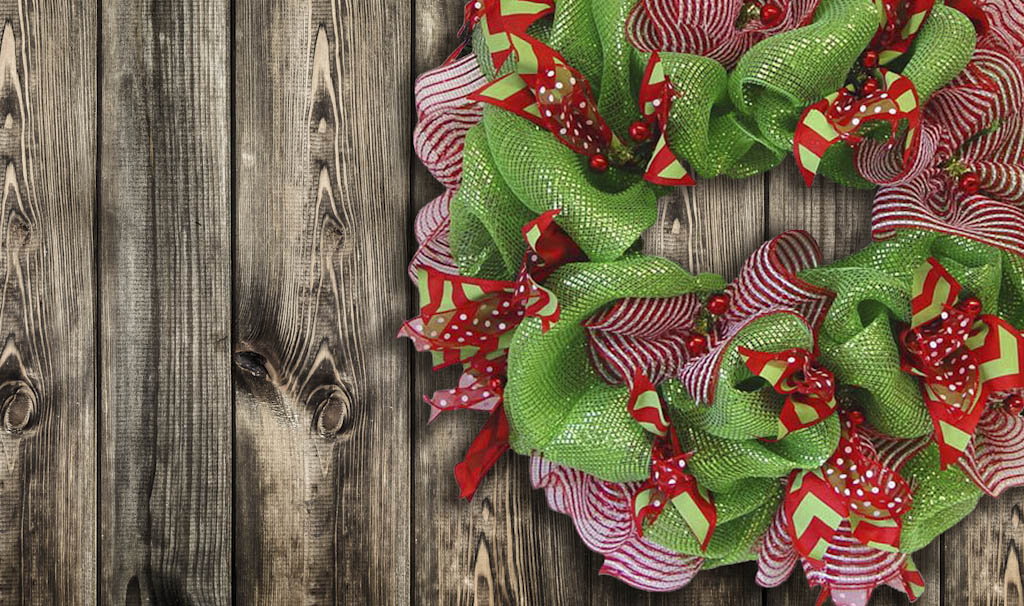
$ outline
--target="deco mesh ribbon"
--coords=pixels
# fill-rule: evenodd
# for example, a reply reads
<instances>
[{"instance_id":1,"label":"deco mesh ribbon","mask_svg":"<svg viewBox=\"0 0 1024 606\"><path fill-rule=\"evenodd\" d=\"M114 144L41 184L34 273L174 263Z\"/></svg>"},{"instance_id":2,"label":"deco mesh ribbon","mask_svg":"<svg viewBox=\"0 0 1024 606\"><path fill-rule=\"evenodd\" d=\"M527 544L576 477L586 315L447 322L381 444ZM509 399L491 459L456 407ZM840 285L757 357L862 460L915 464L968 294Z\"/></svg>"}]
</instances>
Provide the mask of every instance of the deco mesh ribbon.
<instances>
[{"instance_id":1,"label":"deco mesh ribbon","mask_svg":"<svg viewBox=\"0 0 1024 606\"><path fill-rule=\"evenodd\" d=\"M427 400L434 410L475 409L491 416L456 472L464 496L470 497L488 469L508 449L533 456L531 481L546 492L551 507L572 517L583 541L606 558L602 571L645 590L678 590L703 569L756 559L760 585L778 586L800 561L808 580L837 604L864 605L875 587L886 583L917 599L926 583L909 556L968 514L980 498L1024 484L1024 347L1020 332L1024 325L1024 6L1011 0L479 0L466 7L469 56L452 58L417 81L416 151L447 189L417 217L418 249L410 272L421 291L421 313L401 330L440 365L462 365L460 384ZM641 254L636 242L656 218L656 201L666 188L720 175L742 178L770 170L792 151L807 181L817 174L854 188L881 185L872 211L873 245L823 267L817 246L804 231L785 232L756 249L731 284L712 274L692 275L670 261Z\"/></svg>"}]
</instances>

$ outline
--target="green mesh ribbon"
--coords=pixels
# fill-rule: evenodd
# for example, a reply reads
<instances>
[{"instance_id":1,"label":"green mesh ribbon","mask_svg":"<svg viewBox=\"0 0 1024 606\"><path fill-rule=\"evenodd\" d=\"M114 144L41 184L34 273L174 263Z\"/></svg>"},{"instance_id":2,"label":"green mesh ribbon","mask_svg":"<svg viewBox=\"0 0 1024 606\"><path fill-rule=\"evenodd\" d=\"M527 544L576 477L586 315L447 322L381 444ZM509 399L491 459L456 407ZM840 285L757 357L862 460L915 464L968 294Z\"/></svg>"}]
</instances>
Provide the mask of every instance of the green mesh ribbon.
<instances>
[{"instance_id":1,"label":"green mesh ribbon","mask_svg":"<svg viewBox=\"0 0 1024 606\"><path fill-rule=\"evenodd\" d=\"M557 221L591 260L562 267L544 284L559 297L562 319L545 334L536 320L528 319L517 330L510 350L505 402L514 450L537 454L609 481L643 480L649 473L651 438L627 413L628 388L606 384L591 366L583 320L625 297L667 297L720 290L723 279L709 275L693 276L667 260L640 255L633 250L641 234L656 221L656 199L665 191L644 181L637 172L615 167L600 175L588 169L587 162L541 128L509 112L489 106L465 140L462 184L451 202L451 250L462 275L507 280L514 278L524 253L521 226L546 210L561 209ZM747 177L772 169L791 151L796 123L805 108L840 88L878 28L879 16L873 0L822 0L811 24L761 41L748 52L730 74L714 60L686 54L660 53L665 70L676 91L665 132L672 151L702 177ZM687 469L715 495L719 523L705 553L674 508L666 509L644 536L680 553L705 556L709 567L753 559L752 545L766 530L782 499L782 480L794 469L816 469L832 454L840 436L836 417L775 441L783 397L752 376L736 351L739 346L762 350L814 349L814 337L808 325L791 314L777 313L755 319L737 333L721 359L712 407L696 404L679 381L668 381L660 387L685 449L696 451ZM861 407L872 426L893 437L914 438L928 435L932 427L915 379L900 370L895 324L909 317L910 272L929 255L938 258L991 312L1024 326L1024 265L1020 259L970 240L908 230L833 265L803 272L802 279L838 293L819 331L820 362L835 373L843 400ZM628 141L628 126L641 117L636 98L648 54L635 50L623 34L634 0L558 0L553 17L534 24L528 33L552 47L590 80L600 114L620 139ZM914 507L906 516L901 549L910 552L923 546L974 508L980 492L956 466L940 472L934 446L911 459L901 472L916 483ZM923 102L966 67L976 39L972 24L960 12L938 4L907 54L890 67L912 79ZM837 144L823 158L820 172L844 185L870 187L854 170L850 148ZM473 46L482 70L490 80L515 68L513 56L496 74L482 32L475 32Z\"/></svg>"},{"instance_id":2,"label":"green mesh ribbon","mask_svg":"<svg viewBox=\"0 0 1024 606\"><path fill-rule=\"evenodd\" d=\"M647 476L650 459L650 440L644 429L632 419L627 411L628 389L606 384L592 367L586 351L588 346L583 321L610 303L625 297L670 297L695 292L702 293L721 288L725 284L719 276L710 275L692 276L667 259L631 254L612 262L571 264L557 271L544 284L557 294L561 311L560 320L544 333L539 323L528 319L518 328L510 351L509 378L505 394L510 425L516 428L511 438L513 448L521 452L541 451L553 461L560 462L612 481L640 480Z\"/></svg>"},{"instance_id":3,"label":"green mesh ribbon","mask_svg":"<svg viewBox=\"0 0 1024 606\"><path fill-rule=\"evenodd\" d=\"M765 39L745 54L731 74L713 60L693 55L661 53L665 70L679 96L673 102L666 131L670 148L702 178L724 175L741 178L764 172L779 164L791 150L796 122L805 108L841 87L878 27L878 13L873 0L822 0L811 25ZM549 209L563 209L558 222L594 261L611 261L621 256L656 219L656 199L663 190L642 180L638 173L615 167L601 175L587 169L587 159L574 153L541 128L506 111L488 105L481 124L473 128L466 139L463 182L451 204L453 253L462 275L494 279L512 279L523 251L521 224ZM624 34L626 20L635 0L558 0L553 18L536 23L529 33L550 46L590 80L601 115L619 137L628 141L628 126L641 117L637 101L641 76L649 56L631 47ZM914 82L922 102L966 67L976 36L971 22L960 12L938 4L897 68ZM854 172L850 147L836 144L824 155L820 172L842 184L859 187L873 186ZM482 71L492 80L496 75L483 33L475 31L474 46ZM514 56L503 65L501 75L515 69Z\"/></svg>"}]
</instances>

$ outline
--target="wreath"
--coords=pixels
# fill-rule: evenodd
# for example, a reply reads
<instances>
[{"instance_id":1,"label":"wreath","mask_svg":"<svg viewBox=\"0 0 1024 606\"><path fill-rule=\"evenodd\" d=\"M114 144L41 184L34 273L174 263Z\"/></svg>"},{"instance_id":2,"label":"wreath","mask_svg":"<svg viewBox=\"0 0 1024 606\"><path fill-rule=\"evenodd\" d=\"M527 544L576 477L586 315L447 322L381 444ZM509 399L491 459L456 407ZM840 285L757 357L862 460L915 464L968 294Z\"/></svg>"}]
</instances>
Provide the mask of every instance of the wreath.
<instances>
[{"instance_id":1,"label":"wreath","mask_svg":"<svg viewBox=\"0 0 1024 606\"><path fill-rule=\"evenodd\" d=\"M910 556L969 513L981 497L1024 484L1024 109L1024 6L1016 0L475 0L466 7L466 40L447 62L417 79L415 151L447 191L419 212L410 275L420 288L421 310L399 333L434 356L435 366L462 365L458 385L426 398L434 415L457 408L489 411L489 418L455 472L463 497L470 498L487 470L509 449L532 457L531 476L553 509L572 516L582 541L606 558L601 571L639 588L662 591L681 588L701 570L756 559L761 586L778 586L800 561L808 580L837 604L865 604L874 588L886 583L917 599L925 585ZM673 187L720 175L741 179L772 169L791 152L808 185L819 174L847 187L878 188L872 211L872 245L825 267L813 238L803 231L785 232L755 250L731 284L712 274L692 275L671 261L641 254L638 240L656 220L657 199Z\"/></svg>"}]
</instances>

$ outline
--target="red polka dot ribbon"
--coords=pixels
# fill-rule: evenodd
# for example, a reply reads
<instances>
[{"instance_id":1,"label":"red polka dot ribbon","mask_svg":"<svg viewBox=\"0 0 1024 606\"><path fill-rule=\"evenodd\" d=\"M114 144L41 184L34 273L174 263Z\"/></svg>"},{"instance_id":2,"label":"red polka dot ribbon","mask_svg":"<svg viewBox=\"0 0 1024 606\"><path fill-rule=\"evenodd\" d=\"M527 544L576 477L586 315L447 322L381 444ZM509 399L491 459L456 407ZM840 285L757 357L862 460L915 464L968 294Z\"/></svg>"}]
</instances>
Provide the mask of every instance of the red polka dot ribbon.
<instances>
[{"instance_id":1,"label":"red polka dot ribbon","mask_svg":"<svg viewBox=\"0 0 1024 606\"><path fill-rule=\"evenodd\" d=\"M420 315L405 323L398 335L410 338L418 351L431 351L436 368L462 363L464 372L457 387L436 392L427 402L432 406L431 420L444 410L469 409L491 411L491 419L471 447L465 461L457 467L456 472L464 497L471 497L480 480L508 447L508 428L502 404L508 348L515 329L525 318L537 318L545 331L560 317L560 311L555 294L540 284L557 268L567 263L586 260L586 256L554 221L559 211L555 210L543 214L522 229L528 247L517 280L486 280L444 273L430 267L418 267L421 303Z\"/></svg>"},{"instance_id":2,"label":"red polka dot ribbon","mask_svg":"<svg viewBox=\"0 0 1024 606\"><path fill-rule=\"evenodd\" d=\"M1024 338L1018 330L996 316L982 314L982 302L972 297L960 300L961 286L937 260L931 259L914 274L911 325L901 333L902 366L905 371L921 378L922 395L933 420L935 440L939 447L942 468L958 460L967 449L990 396L1024 390Z\"/></svg>"},{"instance_id":3,"label":"red polka dot ribbon","mask_svg":"<svg viewBox=\"0 0 1024 606\"><path fill-rule=\"evenodd\" d=\"M841 524L848 522L853 537L863 545L891 552L898 551L903 517L912 504L911 487L897 472L881 464L870 442L859 434L858 427L852 416L841 413L841 437L834 453L820 469L793 471L788 480L783 508L787 526L797 551L803 559L813 567L822 566Z\"/></svg>"}]
</instances>

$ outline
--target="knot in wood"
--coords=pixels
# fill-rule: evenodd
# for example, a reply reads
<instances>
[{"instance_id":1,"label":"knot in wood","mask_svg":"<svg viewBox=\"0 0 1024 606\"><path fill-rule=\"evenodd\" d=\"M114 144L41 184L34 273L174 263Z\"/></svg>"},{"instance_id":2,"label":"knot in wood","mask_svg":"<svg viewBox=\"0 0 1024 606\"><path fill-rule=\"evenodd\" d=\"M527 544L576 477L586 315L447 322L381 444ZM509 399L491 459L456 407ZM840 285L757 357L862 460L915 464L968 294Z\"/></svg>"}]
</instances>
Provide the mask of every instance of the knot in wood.
<instances>
[{"instance_id":1,"label":"knot in wood","mask_svg":"<svg viewBox=\"0 0 1024 606\"><path fill-rule=\"evenodd\" d=\"M0 383L0 423L5 431L12 434L19 434L30 428L37 415L37 398L34 390L26 382L19 380L11 380Z\"/></svg>"},{"instance_id":2,"label":"knot in wood","mask_svg":"<svg viewBox=\"0 0 1024 606\"><path fill-rule=\"evenodd\" d=\"M322 437L326 439L332 439L339 435L350 423L351 398L341 386L331 384L318 387L310 396L308 401L313 409L312 425L315 431Z\"/></svg>"},{"instance_id":3,"label":"knot in wood","mask_svg":"<svg viewBox=\"0 0 1024 606\"><path fill-rule=\"evenodd\" d=\"M235 363L239 368L248 373L255 378L267 378L268 372L266 365L267 361L263 356L253 351L241 351L234 354L233 358Z\"/></svg>"}]
</instances>

